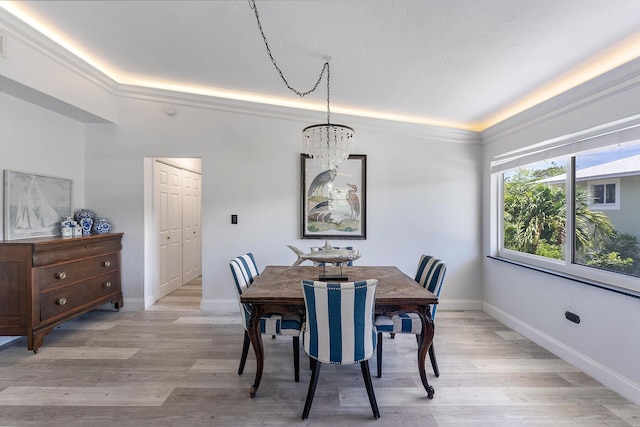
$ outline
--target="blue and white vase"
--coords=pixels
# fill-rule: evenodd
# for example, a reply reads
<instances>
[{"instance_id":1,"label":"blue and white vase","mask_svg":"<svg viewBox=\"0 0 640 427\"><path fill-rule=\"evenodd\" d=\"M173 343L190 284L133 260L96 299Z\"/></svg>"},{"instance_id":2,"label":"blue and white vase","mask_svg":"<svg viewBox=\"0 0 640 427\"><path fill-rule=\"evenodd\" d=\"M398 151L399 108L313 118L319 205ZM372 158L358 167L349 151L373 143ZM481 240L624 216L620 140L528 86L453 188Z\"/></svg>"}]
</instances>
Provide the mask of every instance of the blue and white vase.
<instances>
[{"instance_id":1,"label":"blue and white vase","mask_svg":"<svg viewBox=\"0 0 640 427\"><path fill-rule=\"evenodd\" d=\"M88 218L92 220L92 222L95 221L96 217L94 213L90 210L86 209L82 209L76 213L76 220L79 224L83 218Z\"/></svg>"},{"instance_id":2,"label":"blue and white vase","mask_svg":"<svg viewBox=\"0 0 640 427\"><path fill-rule=\"evenodd\" d=\"M95 234L104 234L109 233L111 229L111 225L106 218L98 218L93 224L92 232Z\"/></svg>"},{"instance_id":3,"label":"blue and white vase","mask_svg":"<svg viewBox=\"0 0 640 427\"><path fill-rule=\"evenodd\" d=\"M60 228L62 238L63 237L72 237L73 235L73 229L71 226L64 224L62 224Z\"/></svg>"},{"instance_id":4,"label":"blue and white vase","mask_svg":"<svg viewBox=\"0 0 640 427\"><path fill-rule=\"evenodd\" d=\"M60 225L62 227L71 227L75 226L76 222L76 221L73 220L73 217L69 217L65 217L61 222Z\"/></svg>"},{"instance_id":5,"label":"blue and white vase","mask_svg":"<svg viewBox=\"0 0 640 427\"><path fill-rule=\"evenodd\" d=\"M88 217L83 217L85 218L81 218L79 222L82 228L82 234L83 236L87 236L91 234L92 227L93 223L93 219Z\"/></svg>"},{"instance_id":6,"label":"blue and white vase","mask_svg":"<svg viewBox=\"0 0 640 427\"><path fill-rule=\"evenodd\" d=\"M73 228L77 223L78 222L74 221L72 217L65 217L60 223L60 228L61 236L64 237L69 237L73 236Z\"/></svg>"}]
</instances>

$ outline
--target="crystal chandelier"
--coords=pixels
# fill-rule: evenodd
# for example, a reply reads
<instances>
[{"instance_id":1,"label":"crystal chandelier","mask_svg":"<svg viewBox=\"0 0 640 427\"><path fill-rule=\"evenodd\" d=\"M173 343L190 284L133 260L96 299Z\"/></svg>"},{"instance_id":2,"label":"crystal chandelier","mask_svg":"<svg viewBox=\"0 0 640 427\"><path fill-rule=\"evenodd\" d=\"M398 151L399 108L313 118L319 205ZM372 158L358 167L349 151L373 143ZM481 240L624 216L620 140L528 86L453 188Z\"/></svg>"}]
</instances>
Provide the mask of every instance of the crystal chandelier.
<instances>
[{"instance_id":1,"label":"crystal chandelier","mask_svg":"<svg viewBox=\"0 0 640 427\"><path fill-rule=\"evenodd\" d=\"M303 129L303 152L315 159L319 160L322 171L323 170L335 169L337 164L343 160L347 159L354 148L355 132L351 127L330 123L330 72L328 58L322 71L326 68L327 72L327 123L314 125L309 126Z\"/></svg>"},{"instance_id":2,"label":"crystal chandelier","mask_svg":"<svg viewBox=\"0 0 640 427\"><path fill-rule=\"evenodd\" d=\"M290 86L283 73L277 64L272 54L261 24L255 0L251 0L251 7L254 11L259 29L269 56L285 85L298 96L303 97L315 91L321 81L326 70L327 78L327 122L323 124L310 125L302 130L303 144L303 152L313 158L319 161L322 170L335 169L340 162L348 158L354 148L355 140L355 132L353 128L342 125L330 123L330 69L329 65L330 57L325 57L325 62L318 78L313 88L305 92L301 92Z\"/></svg>"}]
</instances>

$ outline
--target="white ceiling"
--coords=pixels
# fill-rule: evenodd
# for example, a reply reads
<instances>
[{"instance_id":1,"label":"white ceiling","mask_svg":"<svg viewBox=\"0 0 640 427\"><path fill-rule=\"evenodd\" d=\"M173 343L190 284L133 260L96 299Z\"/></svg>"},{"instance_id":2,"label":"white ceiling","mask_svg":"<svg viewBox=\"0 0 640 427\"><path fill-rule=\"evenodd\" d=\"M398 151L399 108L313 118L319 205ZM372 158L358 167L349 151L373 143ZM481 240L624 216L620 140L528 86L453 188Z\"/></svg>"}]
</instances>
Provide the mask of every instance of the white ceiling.
<instances>
[{"instance_id":1,"label":"white ceiling","mask_svg":"<svg viewBox=\"0 0 640 427\"><path fill-rule=\"evenodd\" d=\"M502 110L595 58L598 65L607 65L600 55L631 35L640 40L640 0L393 0L293 1L257 0L260 18L274 57L291 85L302 92L311 88L319 76L325 54L331 57L331 108L336 113L358 110L362 115L394 115L401 120L480 130L494 123ZM144 1L33 1L11 2L8 7L51 37L66 45L119 83L194 90L204 88L233 98L251 94L269 97L273 103L300 102L299 98L287 89L269 59L249 1ZM318 90L301 101L326 110L326 84L324 80ZM640 42L631 56L640 56Z\"/></svg>"}]
</instances>

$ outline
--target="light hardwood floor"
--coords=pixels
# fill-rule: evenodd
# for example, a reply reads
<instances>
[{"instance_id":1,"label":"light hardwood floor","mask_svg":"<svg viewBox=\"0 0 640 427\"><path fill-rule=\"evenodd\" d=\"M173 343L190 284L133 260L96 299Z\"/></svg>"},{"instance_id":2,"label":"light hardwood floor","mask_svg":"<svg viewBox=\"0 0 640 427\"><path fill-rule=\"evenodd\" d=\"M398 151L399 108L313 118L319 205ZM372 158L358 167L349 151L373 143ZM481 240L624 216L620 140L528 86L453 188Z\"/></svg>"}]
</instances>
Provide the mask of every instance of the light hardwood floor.
<instances>
[{"instance_id":1,"label":"light hardwood floor","mask_svg":"<svg viewBox=\"0 0 640 427\"><path fill-rule=\"evenodd\" d=\"M300 420L310 374L306 357L301 349L301 382L293 382L291 338L265 339L265 372L256 399L249 398L249 388L256 370L252 350L243 376L236 374L243 336L239 315L217 316L199 312L201 288L197 280L161 300L149 310L142 312L93 311L60 326L47 336L38 355L27 350L24 338L0 350L0 426L268 426L291 425L348 426L372 425L381 426L640 426L640 408L561 360L481 312L438 312L435 341L441 376L435 379L429 365L428 378L436 391L434 400L427 399L416 369L416 344L413 336L398 336L394 341L385 337L383 378L372 378L382 418L376 421L372 417L359 366L323 366L309 420ZM375 357L369 363L375 375Z\"/></svg>"}]
</instances>

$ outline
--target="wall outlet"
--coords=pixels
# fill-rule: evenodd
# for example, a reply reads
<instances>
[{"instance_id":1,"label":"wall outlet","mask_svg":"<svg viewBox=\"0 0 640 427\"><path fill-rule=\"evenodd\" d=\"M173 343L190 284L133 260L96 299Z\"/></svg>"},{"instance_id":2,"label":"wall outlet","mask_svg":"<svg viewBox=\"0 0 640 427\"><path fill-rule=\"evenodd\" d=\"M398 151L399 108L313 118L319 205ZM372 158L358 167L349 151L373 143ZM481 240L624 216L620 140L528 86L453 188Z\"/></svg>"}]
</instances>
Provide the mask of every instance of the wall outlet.
<instances>
[{"instance_id":1,"label":"wall outlet","mask_svg":"<svg viewBox=\"0 0 640 427\"><path fill-rule=\"evenodd\" d=\"M231 217L231 224L237 224L238 222L238 215L236 214L232 214Z\"/></svg>"},{"instance_id":2,"label":"wall outlet","mask_svg":"<svg viewBox=\"0 0 640 427\"><path fill-rule=\"evenodd\" d=\"M567 311L565 313L565 318L570 321L575 323L578 324L580 323L580 318L577 314Z\"/></svg>"}]
</instances>

